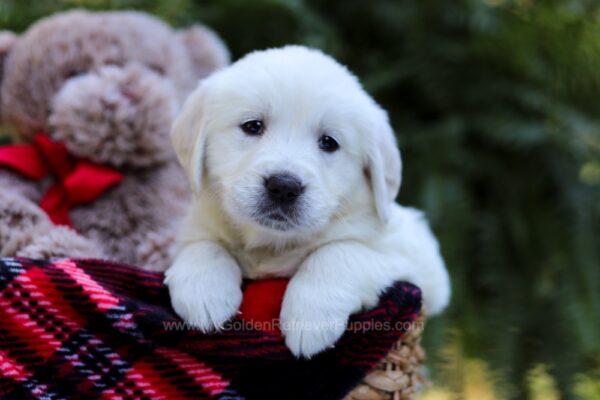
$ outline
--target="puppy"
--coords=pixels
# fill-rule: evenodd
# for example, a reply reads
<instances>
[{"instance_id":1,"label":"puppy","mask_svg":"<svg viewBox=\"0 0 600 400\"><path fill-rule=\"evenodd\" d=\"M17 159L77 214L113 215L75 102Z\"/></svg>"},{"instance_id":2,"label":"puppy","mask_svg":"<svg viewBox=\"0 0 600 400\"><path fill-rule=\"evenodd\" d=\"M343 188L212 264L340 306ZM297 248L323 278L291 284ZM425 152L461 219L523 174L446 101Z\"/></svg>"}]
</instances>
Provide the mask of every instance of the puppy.
<instances>
[{"instance_id":1,"label":"puppy","mask_svg":"<svg viewBox=\"0 0 600 400\"><path fill-rule=\"evenodd\" d=\"M187 173L195 196L182 227L177 255L165 278L175 311L187 322L207 332L218 328L237 313L242 297L240 286L243 278L291 277L282 305L280 324L288 346L294 355L309 357L334 344L344 331L350 314L375 305L381 292L397 280L408 280L423 289L425 307L429 315L440 312L448 303L450 294L449 279L435 239L421 212L394 204L401 182L401 159L386 112L365 92L356 78L347 69L319 51L297 46L254 52L202 82L185 104L172 129L172 140L179 160Z\"/></svg>"}]
</instances>

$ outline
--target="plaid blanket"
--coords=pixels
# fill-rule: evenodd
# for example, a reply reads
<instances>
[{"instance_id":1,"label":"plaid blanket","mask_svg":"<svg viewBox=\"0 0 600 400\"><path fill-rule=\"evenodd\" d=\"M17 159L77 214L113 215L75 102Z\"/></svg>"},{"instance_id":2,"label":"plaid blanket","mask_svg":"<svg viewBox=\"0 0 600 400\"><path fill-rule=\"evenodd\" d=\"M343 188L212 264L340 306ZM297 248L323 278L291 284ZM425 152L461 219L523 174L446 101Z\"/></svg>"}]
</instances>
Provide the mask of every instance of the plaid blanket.
<instances>
[{"instance_id":1,"label":"plaid blanket","mask_svg":"<svg viewBox=\"0 0 600 400\"><path fill-rule=\"evenodd\" d=\"M335 347L308 360L296 360L288 350L279 332L271 329L260 330L238 319L233 321L221 333L208 335L189 328L174 314L161 275L120 264L97 260L67 259L48 261L11 258L0 260L0 399L73 399L77 398L136 399L312 399L340 399L374 367L418 315L421 301L419 288L407 283L398 283L383 295L377 308L352 317L347 331Z\"/></svg>"}]
</instances>

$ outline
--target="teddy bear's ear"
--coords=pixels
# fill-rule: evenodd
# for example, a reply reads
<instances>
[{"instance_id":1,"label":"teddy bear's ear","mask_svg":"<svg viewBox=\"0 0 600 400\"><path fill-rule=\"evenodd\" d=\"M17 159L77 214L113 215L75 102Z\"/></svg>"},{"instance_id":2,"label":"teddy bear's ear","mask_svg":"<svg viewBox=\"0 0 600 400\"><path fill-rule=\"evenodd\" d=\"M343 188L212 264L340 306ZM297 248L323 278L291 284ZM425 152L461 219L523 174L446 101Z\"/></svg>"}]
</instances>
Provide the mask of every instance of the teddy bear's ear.
<instances>
[{"instance_id":1,"label":"teddy bear's ear","mask_svg":"<svg viewBox=\"0 0 600 400\"><path fill-rule=\"evenodd\" d=\"M9 53L13 47L17 40L17 36L13 33L8 31L0 31L0 95L1 93L1 86L3 78L4 72L4 67L5 61ZM2 119L1 98L0 99L0 120Z\"/></svg>"},{"instance_id":2,"label":"teddy bear's ear","mask_svg":"<svg viewBox=\"0 0 600 400\"><path fill-rule=\"evenodd\" d=\"M202 25L193 25L192 27L178 32L179 36L187 50L195 70L197 79L203 79L214 71L228 65L230 61L230 55L226 46L220 37L212 30Z\"/></svg>"},{"instance_id":3,"label":"teddy bear's ear","mask_svg":"<svg viewBox=\"0 0 600 400\"><path fill-rule=\"evenodd\" d=\"M7 31L0 31L0 83L2 80L4 69L4 62L9 53L17 39L17 37L14 33Z\"/></svg>"}]
</instances>

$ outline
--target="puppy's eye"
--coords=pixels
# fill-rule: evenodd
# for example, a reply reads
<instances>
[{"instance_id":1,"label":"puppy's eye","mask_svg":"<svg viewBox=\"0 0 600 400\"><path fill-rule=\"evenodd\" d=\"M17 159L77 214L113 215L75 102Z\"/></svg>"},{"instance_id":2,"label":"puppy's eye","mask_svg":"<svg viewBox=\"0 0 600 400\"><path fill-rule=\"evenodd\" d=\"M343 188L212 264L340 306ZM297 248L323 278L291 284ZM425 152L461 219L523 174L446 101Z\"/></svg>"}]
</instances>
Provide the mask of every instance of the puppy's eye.
<instances>
[{"instance_id":1,"label":"puppy's eye","mask_svg":"<svg viewBox=\"0 0 600 400\"><path fill-rule=\"evenodd\" d=\"M326 135L322 135L319 139L318 144L319 144L319 148L324 151L330 153L337 151L339 149L339 145L337 141L333 138L330 136Z\"/></svg>"},{"instance_id":2,"label":"puppy's eye","mask_svg":"<svg viewBox=\"0 0 600 400\"><path fill-rule=\"evenodd\" d=\"M240 127L244 132L245 133L252 136L257 136L261 135L264 131L264 124L262 121L258 120L251 120L242 124Z\"/></svg>"}]
</instances>

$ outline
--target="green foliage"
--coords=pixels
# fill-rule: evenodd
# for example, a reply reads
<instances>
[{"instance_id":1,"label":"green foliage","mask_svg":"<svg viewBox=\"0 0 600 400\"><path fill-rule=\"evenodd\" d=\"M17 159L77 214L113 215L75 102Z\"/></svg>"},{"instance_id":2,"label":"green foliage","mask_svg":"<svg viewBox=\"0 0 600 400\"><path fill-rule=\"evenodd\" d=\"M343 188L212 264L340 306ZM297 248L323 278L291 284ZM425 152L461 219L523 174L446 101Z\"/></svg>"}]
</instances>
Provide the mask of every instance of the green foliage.
<instances>
[{"instance_id":1,"label":"green foliage","mask_svg":"<svg viewBox=\"0 0 600 400\"><path fill-rule=\"evenodd\" d=\"M405 165L404 182L399 201L425 209L439 238L453 281L453 305L445 315L430 322L426 340L433 356L452 332L458 332L466 355L485 359L509 382L511 397L527 397L527 372L541 363L548 366L564 399L574 397L574 377L599 368L600 331L600 8L595 2L582 0L525 1L434 0L398 1L252 0L191 1L109 0L36 1L0 0L0 27L22 31L33 20L54 11L77 6L92 8L136 8L157 14L176 26L185 26L200 20L214 27L227 41L235 58L251 50L300 42L325 49L356 72L372 95L389 111L399 139Z\"/></svg>"}]
</instances>

